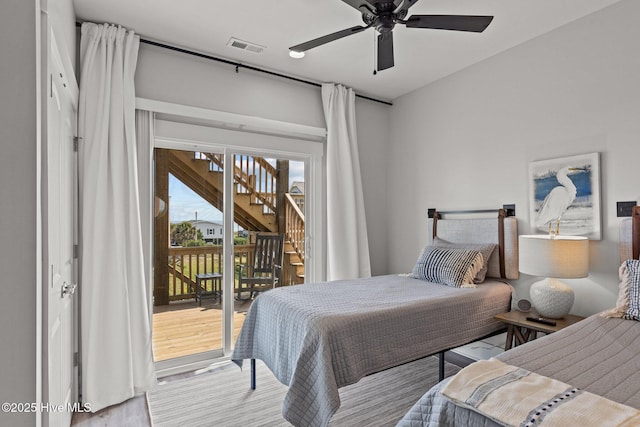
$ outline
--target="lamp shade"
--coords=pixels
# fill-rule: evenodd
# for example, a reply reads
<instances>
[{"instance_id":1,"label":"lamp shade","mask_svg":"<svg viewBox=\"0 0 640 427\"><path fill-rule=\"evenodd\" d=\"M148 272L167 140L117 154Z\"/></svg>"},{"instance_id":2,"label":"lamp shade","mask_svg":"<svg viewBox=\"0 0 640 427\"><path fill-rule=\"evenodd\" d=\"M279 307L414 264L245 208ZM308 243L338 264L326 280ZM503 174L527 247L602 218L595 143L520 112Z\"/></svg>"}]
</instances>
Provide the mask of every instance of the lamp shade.
<instances>
[{"instance_id":1,"label":"lamp shade","mask_svg":"<svg viewBox=\"0 0 640 427\"><path fill-rule=\"evenodd\" d=\"M519 240L519 271L526 274L554 278L578 278L587 277L589 267L588 238L580 236L520 235Z\"/></svg>"}]
</instances>

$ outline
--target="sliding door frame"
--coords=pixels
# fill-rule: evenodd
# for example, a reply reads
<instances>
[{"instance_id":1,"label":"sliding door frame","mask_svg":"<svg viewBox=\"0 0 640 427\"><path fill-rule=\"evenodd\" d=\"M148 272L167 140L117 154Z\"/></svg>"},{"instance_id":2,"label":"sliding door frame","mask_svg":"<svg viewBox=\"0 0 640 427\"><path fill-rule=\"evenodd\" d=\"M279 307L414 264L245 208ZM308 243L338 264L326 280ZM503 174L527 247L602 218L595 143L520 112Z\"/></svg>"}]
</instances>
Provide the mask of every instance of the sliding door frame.
<instances>
[{"instance_id":1,"label":"sliding door frame","mask_svg":"<svg viewBox=\"0 0 640 427\"><path fill-rule=\"evenodd\" d=\"M277 121L149 100L137 99L136 108L155 111L154 132L154 148L168 148L189 151L224 153L224 171L232 171L234 155L249 155L304 162L305 168L305 264L305 282L324 281L326 272L324 252L325 231L324 206L324 175L325 129ZM233 349L233 311L225 308L234 306L233 289L233 274L224 274L223 279L223 310L224 316L223 349L186 357L175 363L156 362L158 374L176 373L209 365L215 359L228 359ZM234 203L233 175L225 172L224 177L223 222L224 238L223 242L224 271L234 271L233 242ZM220 122L223 117L226 122Z\"/></svg>"}]
</instances>

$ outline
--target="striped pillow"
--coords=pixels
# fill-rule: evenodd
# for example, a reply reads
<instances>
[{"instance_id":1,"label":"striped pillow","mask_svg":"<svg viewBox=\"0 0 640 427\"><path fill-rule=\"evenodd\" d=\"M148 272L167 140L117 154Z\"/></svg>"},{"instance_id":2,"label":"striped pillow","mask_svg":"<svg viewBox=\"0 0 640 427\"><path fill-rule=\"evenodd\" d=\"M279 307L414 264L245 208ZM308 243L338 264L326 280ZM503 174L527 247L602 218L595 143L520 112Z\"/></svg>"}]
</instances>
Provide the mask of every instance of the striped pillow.
<instances>
[{"instance_id":1,"label":"striped pillow","mask_svg":"<svg viewBox=\"0 0 640 427\"><path fill-rule=\"evenodd\" d=\"M426 246L417 261L412 272L412 277L415 278L454 287L475 287L473 280L477 273L483 267L483 255L478 251L457 249L443 248L432 246Z\"/></svg>"},{"instance_id":2,"label":"striped pillow","mask_svg":"<svg viewBox=\"0 0 640 427\"><path fill-rule=\"evenodd\" d=\"M634 260L636 259L624 261L629 274L628 293L628 307L624 314L623 318L627 319L638 320L640 321L640 260Z\"/></svg>"},{"instance_id":3,"label":"striped pillow","mask_svg":"<svg viewBox=\"0 0 640 427\"><path fill-rule=\"evenodd\" d=\"M474 283L479 284L485 280L489 264L489 260L497 245L492 243L482 244L458 243L449 242L436 236L433 241L434 246L454 249L475 250L481 252L483 259L483 265L474 278Z\"/></svg>"},{"instance_id":4,"label":"striped pillow","mask_svg":"<svg viewBox=\"0 0 640 427\"><path fill-rule=\"evenodd\" d=\"M604 312L600 315L604 317L616 317L640 321L640 260L631 259L623 262L619 269L619 276L620 280L618 297L615 308Z\"/></svg>"}]
</instances>

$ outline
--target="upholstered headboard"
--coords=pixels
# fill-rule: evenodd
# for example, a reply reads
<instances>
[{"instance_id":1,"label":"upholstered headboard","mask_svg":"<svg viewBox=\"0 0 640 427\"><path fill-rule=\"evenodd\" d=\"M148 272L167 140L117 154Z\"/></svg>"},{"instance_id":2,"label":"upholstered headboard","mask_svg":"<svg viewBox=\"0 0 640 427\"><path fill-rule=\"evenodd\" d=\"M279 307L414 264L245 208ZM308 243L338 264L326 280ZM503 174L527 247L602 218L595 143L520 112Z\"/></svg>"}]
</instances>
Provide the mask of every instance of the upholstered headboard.
<instances>
[{"instance_id":1,"label":"upholstered headboard","mask_svg":"<svg viewBox=\"0 0 640 427\"><path fill-rule=\"evenodd\" d=\"M623 219L620 223L619 230L619 246L620 262L630 259L636 259L640 258L640 206L634 206L632 213L632 217Z\"/></svg>"},{"instance_id":2,"label":"upholstered headboard","mask_svg":"<svg viewBox=\"0 0 640 427\"><path fill-rule=\"evenodd\" d=\"M442 239L456 243L494 243L498 245L490 257L488 264L487 277L511 279L518 279L519 275L518 266L518 238L517 221L514 216L506 216L503 209L489 211L457 211L436 212L435 217L428 220L428 241L431 245L435 234ZM456 218L458 213L469 214L475 212L481 212L484 217ZM493 212L494 217L487 217L486 212Z\"/></svg>"}]
</instances>

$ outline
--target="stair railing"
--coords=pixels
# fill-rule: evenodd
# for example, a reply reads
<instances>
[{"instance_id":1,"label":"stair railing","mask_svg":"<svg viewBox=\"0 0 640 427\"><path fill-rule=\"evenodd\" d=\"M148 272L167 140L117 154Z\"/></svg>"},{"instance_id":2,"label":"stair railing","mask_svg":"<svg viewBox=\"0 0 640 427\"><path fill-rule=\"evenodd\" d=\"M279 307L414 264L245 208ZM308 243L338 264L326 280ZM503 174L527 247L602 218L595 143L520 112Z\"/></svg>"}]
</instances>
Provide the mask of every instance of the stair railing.
<instances>
[{"instance_id":1,"label":"stair railing","mask_svg":"<svg viewBox=\"0 0 640 427\"><path fill-rule=\"evenodd\" d=\"M304 227L305 222L304 215L290 194L286 192L285 197L285 240L288 240L298 256L303 264L304 263L305 255Z\"/></svg>"},{"instance_id":2,"label":"stair railing","mask_svg":"<svg viewBox=\"0 0 640 427\"><path fill-rule=\"evenodd\" d=\"M234 182L237 194L250 194L254 199L254 203L264 204L267 213L276 213L276 194L277 170L267 161L264 158L244 155L234 155ZM202 155L210 160L210 170L223 171L223 155L212 153L197 153L197 155Z\"/></svg>"}]
</instances>

